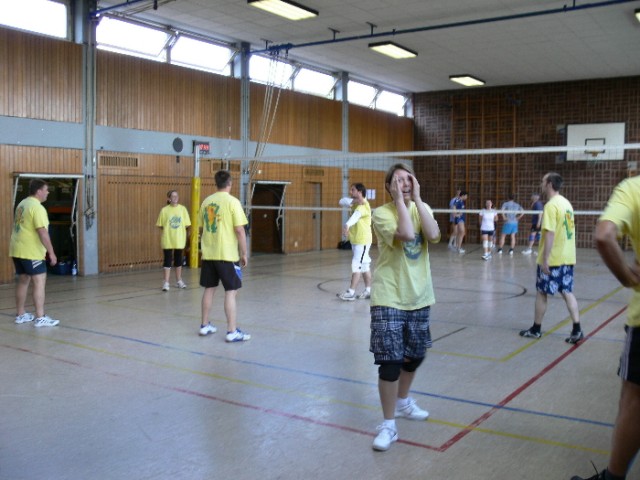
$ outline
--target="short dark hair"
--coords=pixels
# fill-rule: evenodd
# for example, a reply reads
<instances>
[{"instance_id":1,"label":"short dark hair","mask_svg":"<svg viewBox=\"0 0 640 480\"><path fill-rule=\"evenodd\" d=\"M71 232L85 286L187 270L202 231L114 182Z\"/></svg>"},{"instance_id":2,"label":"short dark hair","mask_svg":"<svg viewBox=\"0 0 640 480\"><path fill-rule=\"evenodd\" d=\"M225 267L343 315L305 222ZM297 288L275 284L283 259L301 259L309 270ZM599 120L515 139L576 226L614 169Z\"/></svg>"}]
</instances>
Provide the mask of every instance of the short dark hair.
<instances>
[{"instance_id":1,"label":"short dark hair","mask_svg":"<svg viewBox=\"0 0 640 480\"><path fill-rule=\"evenodd\" d=\"M359 192L361 193L363 197L366 197L366 188L364 184L362 183L354 183L352 186Z\"/></svg>"},{"instance_id":2,"label":"short dark hair","mask_svg":"<svg viewBox=\"0 0 640 480\"><path fill-rule=\"evenodd\" d=\"M37 179L32 179L29 184L29 195L32 196L36 194L39 190L48 185L44 180L35 178Z\"/></svg>"},{"instance_id":3,"label":"short dark hair","mask_svg":"<svg viewBox=\"0 0 640 480\"><path fill-rule=\"evenodd\" d=\"M557 192L558 191L560 190L563 184L563 179L561 175L555 172L550 172L546 175L548 183L551 183L553 190Z\"/></svg>"},{"instance_id":4,"label":"short dark hair","mask_svg":"<svg viewBox=\"0 0 640 480\"><path fill-rule=\"evenodd\" d=\"M217 188L221 189L226 187L230 184L231 180L231 173L225 170L220 170L215 174L214 178L215 182Z\"/></svg>"},{"instance_id":5,"label":"short dark hair","mask_svg":"<svg viewBox=\"0 0 640 480\"><path fill-rule=\"evenodd\" d=\"M467 195L468 195L467 191L462 190L461 189L460 194L459 196L461 197Z\"/></svg>"}]
</instances>

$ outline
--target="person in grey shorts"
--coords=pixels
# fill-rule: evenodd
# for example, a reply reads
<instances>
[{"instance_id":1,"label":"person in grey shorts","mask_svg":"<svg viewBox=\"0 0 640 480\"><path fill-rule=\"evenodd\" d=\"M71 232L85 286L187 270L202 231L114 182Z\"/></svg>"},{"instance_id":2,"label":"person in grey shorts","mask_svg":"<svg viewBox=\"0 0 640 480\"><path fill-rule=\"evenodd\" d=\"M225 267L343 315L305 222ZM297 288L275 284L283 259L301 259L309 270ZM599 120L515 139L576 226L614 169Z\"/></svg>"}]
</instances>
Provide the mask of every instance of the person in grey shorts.
<instances>
[{"instance_id":1,"label":"person in grey shorts","mask_svg":"<svg viewBox=\"0 0 640 480\"><path fill-rule=\"evenodd\" d=\"M386 174L385 185L393 201L375 209L372 220L378 243L379 254L377 267L373 276L371 295L371 327L370 350L374 355L374 361L378 366L378 386L384 419L373 442L373 450L386 451L398 438L395 417L401 417L412 420L426 420L429 413L419 407L409 394L417 369L425 358L427 349L431 346L430 321L430 306L435 303L429 260L428 242L439 242L441 234L430 207L421 200L419 184L412 170L406 164L395 164Z\"/></svg>"}]
</instances>

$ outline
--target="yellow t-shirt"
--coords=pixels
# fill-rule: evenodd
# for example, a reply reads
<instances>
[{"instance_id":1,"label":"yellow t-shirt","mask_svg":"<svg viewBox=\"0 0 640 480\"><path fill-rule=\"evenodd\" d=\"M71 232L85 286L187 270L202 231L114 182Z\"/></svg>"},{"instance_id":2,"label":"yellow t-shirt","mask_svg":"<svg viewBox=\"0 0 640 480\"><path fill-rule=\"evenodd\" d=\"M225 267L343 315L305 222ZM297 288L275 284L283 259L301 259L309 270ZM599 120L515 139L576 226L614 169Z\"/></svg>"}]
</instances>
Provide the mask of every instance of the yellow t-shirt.
<instances>
[{"instance_id":1,"label":"yellow t-shirt","mask_svg":"<svg viewBox=\"0 0 640 480\"><path fill-rule=\"evenodd\" d=\"M360 205L355 203L352 207L352 214L356 211L360 212L361 217L349 230L349 240L351 244L364 245L369 245L372 243L371 216L371 209L369 203L365 200L364 204Z\"/></svg>"},{"instance_id":2,"label":"yellow t-shirt","mask_svg":"<svg viewBox=\"0 0 640 480\"><path fill-rule=\"evenodd\" d=\"M186 228L191 225L190 218L187 210L184 206L179 204L174 206L169 204L162 208L155 226L162 227L161 245L162 249L184 249L186 244Z\"/></svg>"},{"instance_id":3,"label":"yellow t-shirt","mask_svg":"<svg viewBox=\"0 0 640 480\"><path fill-rule=\"evenodd\" d=\"M416 235L414 240L407 242L400 242L394 238L398 223L397 211L395 204L391 202L375 209L373 216L373 226L377 239L379 253L373 277L371 293L371 306L385 306L403 310L413 310L429 306L435 303L430 267L428 244L422 232L419 214L415 203L411 202L409 212ZM425 204L428 211L432 214L431 208Z\"/></svg>"},{"instance_id":4,"label":"yellow t-shirt","mask_svg":"<svg viewBox=\"0 0 640 480\"><path fill-rule=\"evenodd\" d=\"M38 199L32 196L29 196L21 201L17 207L15 212L13 228L10 241L10 257L32 260L40 260L45 258L46 253L46 249L41 241L37 230L40 228L48 228L49 224L47 212Z\"/></svg>"},{"instance_id":5,"label":"yellow t-shirt","mask_svg":"<svg viewBox=\"0 0 640 480\"><path fill-rule=\"evenodd\" d=\"M235 232L234 227L248 224L246 216L239 200L232 196L227 192L217 192L204 199L200 209L200 216L203 230L201 240L202 260L218 260L235 262L239 260L238 242Z\"/></svg>"},{"instance_id":6,"label":"yellow t-shirt","mask_svg":"<svg viewBox=\"0 0 640 480\"><path fill-rule=\"evenodd\" d=\"M537 264L542 264L545 241L544 230L554 232L554 242L549 256L548 263L550 267L555 267L563 265L575 265L576 261L575 225L573 208L570 202L566 198L559 194L557 194L548 201L544 207L542 222L541 226L542 232L541 239L539 245Z\"/></svg>"},{"instance_id":7,"label":"yellow t-shirt","mask_svg":"<svg viewBox=\"0 0 640 480\"><path fill-rule=\"evenodd\" d=\"M608 220L614 223L618 228L620 234L629 236L632 242L635 254L636 261L640 263L640 175L623 181L615 188L603 213L599 220ZM627 316L627 324L633 327L640 327L640 287L635 287L629 306Z\"/></svg>"}]
</instances>

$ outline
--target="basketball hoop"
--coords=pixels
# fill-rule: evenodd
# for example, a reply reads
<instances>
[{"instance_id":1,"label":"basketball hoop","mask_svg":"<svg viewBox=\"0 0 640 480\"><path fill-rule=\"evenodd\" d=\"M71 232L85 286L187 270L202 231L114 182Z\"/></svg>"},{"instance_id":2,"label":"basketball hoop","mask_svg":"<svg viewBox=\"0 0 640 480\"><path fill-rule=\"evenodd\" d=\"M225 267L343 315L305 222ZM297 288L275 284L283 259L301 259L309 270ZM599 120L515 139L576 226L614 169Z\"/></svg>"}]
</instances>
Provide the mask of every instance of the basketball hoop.
<instances>
[{"instance_id":1,"label":"basketball hoop","mask_svg":"<svg viewBox=\"0 0 640 480\"><path fill-rule=\"evenodd\" d=\"M597 158L600 153L604 153L604 150L585 150L585 154L588 155L592 155L590 156L594 159Z\"/></svg>"}]
</instances>

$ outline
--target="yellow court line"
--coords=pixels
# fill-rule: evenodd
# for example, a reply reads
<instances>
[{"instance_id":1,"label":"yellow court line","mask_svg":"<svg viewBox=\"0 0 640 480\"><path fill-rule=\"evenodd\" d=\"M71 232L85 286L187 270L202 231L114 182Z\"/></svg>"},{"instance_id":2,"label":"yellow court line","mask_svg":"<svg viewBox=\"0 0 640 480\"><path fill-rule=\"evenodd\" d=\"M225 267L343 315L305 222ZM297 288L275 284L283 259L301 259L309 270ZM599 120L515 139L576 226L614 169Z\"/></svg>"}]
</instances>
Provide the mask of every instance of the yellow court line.
<instances>
[{"instance_id":1,"label":"yellow court line","mask_svg":"<svg viewBox=\"0 0 640 480\"><path fill-rule=\"evenodd\" d=\"M260 389L268 390L284 394L336 404L372 411L379 411L380 407L341 400L336 398L317 395L292 389L288 389L249 381L208 372L181 367L172 364L162 363L100 348L56 338L42 337L31 333L0 327L0 331L7 332L73 347L97 353L124 360L131 361L173 371L192 374L225 381ZM608 451L535 437L522 435L490 429L477 427L435 419L430 417L429 422L462 430L469 430L486 434L546 445L557 446L569 449L585 451L608 456ZM121 375L126 378L133 378L126 375ZM107 370L102 373L109 373Z\"/></svg>"},{"instance_id":2,"label":"yellow court line","mask_svg":"<svg viewBox=\"0 0 640 480\"><path fill-rule=\"evenodd\" d=\"M462 430L469 430L476 432L497 436L525 441L544 445L555 446L575 450L584 451L605 456L610 456L610 450L603 450L585 446L572 444L536 437L500 431L492 429L477 427L471 427L466 425L438 420L435 420L430 417L428 422L448 426Z\"/></svg>"},{"instance_id":3,"label":"yellow court line","mask_svg":"<svg viewBox=\"0 0 640 480\"><path fill-rule=\"evenodd\" d=\"M36 336L27 332L20 332L1 327L0 330L51 342L74 347L85 350L117 358L155 367L217 379L260 389L269 390L280 393L289 394L304 398L323 401L328 403L339 404L367 410L379 411L380 407L355 403L334 398L312 394L294 389L287 389L279 387L226 376L214 373L186 368L171 364L161 363L127 354L120 353L107 350L61 339Z\"/></svg>"},{"instance_id":4,"label":"yellow court line","mask_svg":"<svg viewBox=\"0 0 640 480\"><path fill-rule=\"evenodd\" d=\"M454 352L443 351L434 349L431 349L429 353L435 354L436 353L443 355L493 362L505 362L513 358L523 352L537 343L541 339L531 339L522 346L502 357L493 357ZM624 287L620 286L615 289L584 308L579 312L581 316L605 301L620 291L624 289ZM554 333L572 321L570 316L560 322L552 328L544 333L541 338L543 338Z\"/></svg>"},{"instance_id":5,"label":"yellow court line","mask_svg":"<svg viewBox=\"0 0 640 480\"><path fill-rule=\"evenodd\" d=\"M583 309L579 311L580 316L581 316L602 303L624 289L622 285L614 289L614 290L603 296ZM522 347L521 347L501 358L495 360L501 362L506 362L534 345L542 339L533 339L528 342ZM569 316L554 327L543 334L541 338L544 338L565 326L572 321L570 316Z\"/></svg>"}]
</instances>

